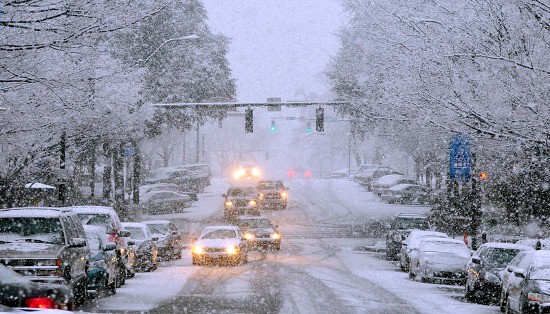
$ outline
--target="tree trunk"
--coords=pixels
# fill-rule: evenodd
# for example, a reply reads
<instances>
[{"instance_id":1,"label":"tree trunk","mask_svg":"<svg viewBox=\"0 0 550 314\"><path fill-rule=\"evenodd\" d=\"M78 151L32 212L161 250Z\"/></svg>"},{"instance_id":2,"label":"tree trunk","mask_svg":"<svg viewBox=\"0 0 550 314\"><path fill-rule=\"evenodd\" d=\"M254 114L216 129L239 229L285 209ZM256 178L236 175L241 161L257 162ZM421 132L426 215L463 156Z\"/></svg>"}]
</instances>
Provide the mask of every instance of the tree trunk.
<instances>
[{"instance_id":1,"label":"tree trunk","mask_svg":"<svg viewBox=\"0 0 550 314\"><path fill-rule=\"evenodd\" d=\"M124 160L123 156L124 152L124 144L119 142L114 150L113 161L114 188L114 208L122 220L125 220L126 216L125 208L124 203L125 199L124 192Z\"/></svg>"},{"instance_id":2,"label":"tree trunk","mask_svg":"<svg viewBox=\"0 0 550 314\"><path fill-rule=\"evenodd\" d=\"M104 143L103 148L105 160L104 161L105 164L103 174L103 199L106 203L111 200L111 196L112 188L111 184L112 160L112 150L109 143Z\"/></svg>"}]
</instances>

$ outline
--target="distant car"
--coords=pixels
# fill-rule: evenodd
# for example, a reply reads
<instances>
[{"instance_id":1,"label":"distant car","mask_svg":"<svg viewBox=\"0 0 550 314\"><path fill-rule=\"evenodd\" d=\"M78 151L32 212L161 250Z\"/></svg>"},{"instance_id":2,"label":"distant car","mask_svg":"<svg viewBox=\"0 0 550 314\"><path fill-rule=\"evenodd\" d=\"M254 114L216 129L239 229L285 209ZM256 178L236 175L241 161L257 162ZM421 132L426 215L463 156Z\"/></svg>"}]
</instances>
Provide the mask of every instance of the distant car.
<instances>
[{"instance_id":1,"label":"distant car","mask_svg":"<svg viewBox=\"0 0 550 314\"><path fill-rule=\"evenodd\" d=\"M251 164L240 164L234 172L234 178L237 179L259 179L260 177L260 172L259 168L255 165Z\"/></svg>"},{"instance_id":2,"label":"distant car","mask_svg":"<svg viewBox=\"0 0 550 314\"><path fill-rule=\"evenodd\" d=\"M88 246L90 248L89 263L87 274L88 279L87 286L88 290L92 290L96 292L96 295L111 294L116 294L117 266L116 245L108 240L104 231L101 227L90 225L85 225L84 227L87 237Z\"/></svg>"},{"instance_id":3,"label":"distant car","mask_svg":"<svg viewBox=\"0 0 550 314\"><path fill-rule=\"evenodd\" d=\"M409 255L412 251L417 249L423 239L430 237L439 237L448 238L449 236L442 232L433 231L429 230L412 230L409 234L406 239L402 241L401 245L400 260L400 268L407 273L409 269L410 257Z\"/></svg>"},{"instance_id":4,"label":"distant car","mask_svg":"<svg viewBox=\"0 0 550 314\"><path fill-rule=\"evenodd\" d=\"M227 194L222 194L222 197L224 197L224 218L229 221L230 221L241 215L260 215L260 211L258 205L258 196L256 187L232 187L228 189Z\"/></svg>"},{"instance_id":5,"label":"distant car","mask_svg":"<svg viewBox=\"0 0 550 314\"><path fill-rule=\"evenodd\" d=\"M262 249L267 248L271 248L276 250L280 250L281 242L281 233L277 230L277 226L273 225L269 219L264 217L250 216L239 216L236 221L236 225L240 227L244 234L244 236L247 240L250 247Z\"/></svg>"},{"instance_id":6,"label":"distant car","mask_svg":"<svg viewBox=\"0 0 550 314\"><path fill-rule=\"evenodd\" d=\"M155 183L153 184L148 184L140 186L140 195L144 195L151 192L166 191L170 191L189 196L192 201L198 201L197 191L190 189L187 190L179 185L174 183Z\"/></svg>"},{"instance_id":7,"label":"distant car","mask_svg":"<svg viewBox=\"0 0 550 314\"><path fill-rule=\"evenodd\" d=\"M1 264L0 265L0 304L8 307L21 308L50 309L54 309L74 311L75 307L74 297L72 291L69 286L62 284L38 282L34 281L30 278L22 275Z\"/></svg>"},{"instance_id":8,"label":"distant car","mask_svg":"<svg viewBox=\"0 0 550 314\"><path fill-rule=\"evenodd\" d=\"M406 183L402 183L390 187L384 190L381 195L381 199L389 203L416 204L426 204L431 202L430 190L427 188L416 184Z\"/></svg>"},{"instance_id":9,"label":"distant car","mask_svg":"<svg viewBox=\"0 0 550 314\"><path fill-rule=\"evenodd\" d=\"M288 188L284 186L283 182L279 180L263 180L258 183L257 187L258 199L260 208L265 209L286 209L288 201L288 194L287 192Z\"/></svg>"},{"instance_id":10,"label":"distant car","mask_svg":"<svg viewBox=\"0 0 550 314\"><path fill-rule=\"evenodd\" d=\"M369 169L360 173L358 173L354 176L354 180L364 186L367 191L372 191L372 183L377 179L383 176L391 174L395 174L404 175L400 173L395 169L391 167L383 166L378 167Z\"/></svg>"},{"instance_id":11,"label":"distant car","mask_svg":"<svg viewBox=\"0 0 550 314\"><path fill-rule=\"evenodd\" d=\"M500 296L501 288L502 290L501 272L520 251L535 250L528 246L507 243L489 242L481 245L472 256L468 262L466 269L465 298L470 301L485 302L496 299Z\"/></svg>"},{"instance_id":12,"label":"distant car","mask_svg":"<svg viewBox=\"0 0 550 314\"><path fill-rule=\"evenodd\" d=\"M375 180L372 184L372 192L380 196L388 189L393 186L400 184L416 184L415 180L407 178L403 175L399 174L390 174L381 177Z\"/></svg>"},{"instance_id":13,"label":"distant car","mask_svg":"<svg viewBox=\"0 0 550 314\"><path fill-rule=\"evenodd\" d=\"M528 239L523 239L516 242L516 244L526 245L536 249L550 250L550 238L545 238L539 239L532 238ZM540 247L536 247L539 246L540 244Z\"/></svg>"},{"instance_id":14,"label":"distant car","mask_svg":"<svg viewBox=\"0 0 550 314\"><path fill-rule=\"evenodd\" d=\"M428 219L425 215L401 213L396 215L392 220L390 224L388 233L386 235L386 255L388 259L396 260L401 250L402 241L406 239L410 232L415 229L424 230L429 230L431 227Z\"/></svg>"},{"instance_id":15,"label":"distant car","mask_svg":"<svg viewBox=\"0 0 550 314\"><path fill-rule=\"evenodd\" d=\"M149 272L157 269L158 255L158 250L156 242L157 238L153 238L145 224L137 222L123 222L122 225L125 230L129 231L130 235L129 245L135 250L135 267L137 271L144 271Z\"/></svg>"},{"instance_id":16,"label":"distant car","mask_svg":"<svg viewBox=\"0 0 550 314\"><path fill-rule=\"evenodd\" d=\"M550 313L550 250L537 250L530 251L522 258L517 267L513 272L513 276L509 278L506 308L507 313L515 312L524 313Z\"/></svg>"},{"instance_id":17,"label":"distant car","mask_svg":"<svg viewBox=\"0 0 550 314\"><path fill-rule=\"evenodd\" d=\"M152 236L159 239L156 241L158 248L158 256L167 260L180 259L182 255L182 235L179 229L173 222L166 220L152 220L148 221L142 221L147 227Z\"/></svg>"},{"instance_id":18,"label":"distant car","mask_svg":"<svg viewBox=\"0 0 550 314\"><path fill-rule=\"evenodd\" d=\"M85 232L79 219L70 209L64 208L27 207L27 208L0 209L0 262L20 274L28 276L30 280L40 282L65 283L69 285L75 296L76 305L83 303L87 297L87 277L86 268L88 263L89 249L87 245Z\"/></svg>"},{"instance_id":19,"label":"distant car","mask_svg":"<svg viewBox=\"0 0 550 314\"><path fill-rule=\"evenodd\" d=\"M151 214L174 213L180 213L184 211L184 209L190 207L192 203L192 200L190 196L183 193L171 191L151 191L140 196L140 203L143 207L145 212Z\"/></svg>"},{"instance_id":20,"label":"distant car","mask_svg":"<svg viewBox=\"0 0 550 314\"><path fill-rule=\"evenodd\" d=\"M409 278L414 279L418 279L423 282L430 282L435 280L452 281L458 283L464 283L465 277L465 268L471 254L469 249L463 241L449 238L430 238L422 241L415 253L410 256Z\"/></svg>"},{"instance_id":21,"label":"distant car","mask_svg":"<svg viewBox=\"0 0 550 314\"><path fill-rule=\"evenodd\" d=\"M195 265L227 264L236 265L247 262L248 250L246 240L240 228L236 226L210 226L204 228L198 238L194 242L192 250L192 264Z\"/></svg>"},{"instance_id":22,"label":"distant car","mask_svg":"<svg viewBox=\"0 0 550 314\"><path fill-rule=\"evenodd\" d=\"M131 266L128 260L128 247L127 243L128 233L123 230L119 216L113 207L103 206L71 206L70 209L78 215L83 225L93 225L102 227L107 236L108 241L116 244L117 262L117 288L125 284L125 279L130 276L129 271Z\"/></svg>"}]
</instances>

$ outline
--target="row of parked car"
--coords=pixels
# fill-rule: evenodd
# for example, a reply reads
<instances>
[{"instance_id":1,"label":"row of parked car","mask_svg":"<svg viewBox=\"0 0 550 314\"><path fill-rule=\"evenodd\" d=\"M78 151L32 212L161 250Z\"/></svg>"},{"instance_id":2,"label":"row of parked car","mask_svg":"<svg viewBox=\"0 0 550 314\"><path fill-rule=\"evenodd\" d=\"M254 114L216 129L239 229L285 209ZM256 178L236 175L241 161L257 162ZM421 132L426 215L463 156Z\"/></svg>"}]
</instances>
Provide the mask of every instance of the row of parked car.
<instances>
[{"instance_id":1,"label":"row of parked car","mask_svg":"<svg viewBox=\"0 0 550 314\"><path fill-rule=\"evenodd\" d=\"M426 217L414 214L399 214L393 220L386 238L387 257L393 260L398 260L401 270L408 272L411 279L426 282L438 281L459 283L465 285L465 298L470 301L484 303L498 302L501 311L524 313L550 313L550 239L532 239L519 241L515 243L488 242L482 244L476 251L471 251L463 240L457 240L441 232L433 231Z\"/></svg>"},{"instance_id":2,"label":"row of parked car","mask_svg":"<svg viewBox=\"0 0 550 314\"><path fill-rule=\"evenodd\" d=\"M0 304L15 307L41 307L72 310L86 300L88 296L99 296L113 293L137 272L155 270L159 258L167 260L181 257L182 242L180 232L172 222L161 220L137 222L121 222L114 208L97 206L75 206L60 208L13 208L0 210L0 272L8 274L0 276Z\"/></svg>"}]
</instances>

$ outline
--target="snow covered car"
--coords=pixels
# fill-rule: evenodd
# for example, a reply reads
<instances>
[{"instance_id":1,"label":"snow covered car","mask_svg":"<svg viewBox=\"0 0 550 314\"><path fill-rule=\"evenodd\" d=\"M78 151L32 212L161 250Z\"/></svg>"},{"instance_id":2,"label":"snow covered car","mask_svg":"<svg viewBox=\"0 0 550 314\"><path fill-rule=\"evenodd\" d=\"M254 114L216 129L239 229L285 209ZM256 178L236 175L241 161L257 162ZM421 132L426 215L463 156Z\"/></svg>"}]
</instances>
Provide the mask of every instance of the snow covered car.
<instances>
[{"instance_id":1,"label":"snow covered car","mask_svg":"<svg viewBox=\"0 0 550 314\"><path fill-rule=\"evenodd\" d=\"M401 250L402 241L406 239L410 232L415 229L424 230L429 230L431 227L427 217L419 214L399 213L393 218L389 226L389 230L386 235L386 255L388 259L396 260Z\"/></svg>"},{"instance_id":2,"label":"snow covered car","mask_svg":"<svg viewBox=\"0 0 550 314\"><path fill-rule=\"evenodd\" d=\"M481 245L471 257L466 267L465 298L470 301L483 302L498 298L502 289L501 272L520 251L535 250L531 247L517 244L490 242Z\"/></svg>"},{"instance_id":3,"label":"snow covered car","mask_svg":"<svg viewBox=\"0 0 550 314\"><path fill-rule=\"evenodd\" d=\"M550 238L544 238L540 239L532 238L527 238L529 239L525 239L519 240L515 243L517 244L531 246L532 248L549 250L550 248ZM541 245L540 246L540 247L537 246Z\"/></svg>"},{"instance_id":4,"label":"snow covered car","mask_svg":"<svg viewBox=\"0 0 550 314\"><path fill-rule=\"evenodd\" d=\"M241 215L255 215L260 216L260 211L258 205L258 198L257 191L255 187L232 187L228 189L227 193L221 196L225 198L224 203L224 218L229 221L230 221Z\"/></svg>"},{"instance_id":5,"label":"snow covered car","mask_svg":"<svg viewBox=\"0 0 550 314\"><path fill-rule=\"evenodd\" d=\"M415 180L407 178L403 175L399 174L390 174L381 177L375 180L372 184L372 192L380 196L388 189L393 186L400 184L417 184Z\"/></svg>"},{"instance_id":6,"label":"snow covered car","mask_svg":"<svg viewBox=\"0 0 550 314\"><path fill-rule=\"evenodd\" d=\"M36 282L27 277L20 274L1 264L0 265L0 304L8 307L21 308L48 309L55 309L73 311L75 306L73 293L68 285L51 283ZM0 308L3 313L8 311Z\"/></svg>"},{"instance_id":7,"label":"snow covered car","mask_svg":"<svg viewBox=\"0 0 550 314\"><path fill-rule=\"evenodd\" d=\"M528 254L529 251L520 251L510 262L505 269L500 272L499 278L501 278L501 290L500 294L499 305L501 312L505 312L507 306L508 290L510 279L514 277L514 271L522 260L524 256Z\"/></svg>"},{"instance_id":8,"label":"snow covered car","mask_svg":"<svg viewBox=\"0 0 550 314\"><path fill-rule=\"evenodd\" d=\"M288 196L287 192L288 188L285 187L282 181L278 180L263 180L258 183L257 188L259 206L263 209L286 209L288 200Z\"/></svg>"},{"instance_id":9,"label":"snow covered car","mask_svg":"<svg viewBox=\"0 0 550 314\"><path fill-rule=\"evenodd\" d=\"M243 232L244 236L247 240L250 248L251 247L263 249L264 248L272 248L276 250L280 250L281 242L281 235L276 226L274 226L268 218L255 216L241 216L236 219L236 225L240 227Z\"/></svg>"},{"instance_id":10,"label":"snow covered car","mask_svg":"<svg viewBox=\"0 0 550 314\"><path fill-rule=\"evenodd\" d=\"M259 168L255 165L251 164L240 164L234 172L234 178L237 179L259 179L260 177L260 172Z\"/></svg>"},{"instance_id":11,"label":"snow covered car","mask_svg":"<svg viewBox=\"0 0 550 314\"><path fill-rule=\"evenodd\" d=\"M158 238L157 243L159 257L167 260L176 259L180 259L182 255L182 235L177 226L173 222L166 220L150 220L141 222L146 225L153 238Z\"/></svg>"},{"instance_id":12,"label":"snow covered car","mask_svg":"<svg viewBox=\"0 0 550 314\"><path fill-rule=\"evenodd\" d=\"M171 191L152 191L142 195L140 198L140 203L142 206L145 213L153 214L172 213L180 213L184 211L184 209L190 207L192 203L192 200L190 196L182 193Z\"/></svg>"},{"instance_id":13,"label":"snow covered car","mask_svg":"<svg viewBox=\"0 0 550 314\"><path fill-rule=\"evenodd\" d=\"M31 280L38 282L59 283L65 283L69 285L75 296L76 305L83 303L87 296L87 277L86 268L88 261L89 249L86 242L86 234L78 218L72 211L65 208L46 208L42 207L36 208L26 207L28 208L14 208L0 210L0 262L20 274L27 276Z\"/></svg>"},{"instance_id":14,"label":"snow covered car","mask_svg":"<svg viewBox=\"0 0 550 314\"><path fill-rule=\"evenodd\" d=\"M421 186L416 184L408 183L402 183L390 187L383 191L380 198L388 203L416 204L426 204L431 201L430 190L426 187Z\"/></svg>"},{"instance_id":15,"label":"snow covered car","mask_svg":"<svg viewBox=\"0 0 550 314\"><path fill-rule=\"evenodd\" d=\"M204 228L197 239L195 239L192 250L192 265L209 265L215 263L220 264L229 264L236 265L247 262L248 252L247 244L242 231L238 226L210 226Z\"/></svg>"},{"instance_id":16,"label":"snow covered car","mask_svg":"<svg viewBox=\"0 0 550 314\"><path fill-rule=\"evenodd\" d=\"M525 313L550 313L550 250L535 250L527 253L519 263L517 268L513 271L513 275L509 280L507 291L506 313L514 312Z\"/></svg>"},{"instance_id":17,"label":"snow covered car","mask_svg":"<svg viewBox=\"0 0 550 314\"><path fill-rule=\"evenodd\" d=\"M198 201L197 191L190 189L186 189L180 185L173 183L169 183L161 182L159 183L147 184L140 186L139 191L140 195L144 195L151 192L166 191L170 191L186 195L190 197L192 201Z\"/></svg>"},{"instance_id":18,"label":"snow covered car","mask_svg":"<svg viewBox=\"0 0 550 314\"><path fill-rule=\"evenodd\" d=\"M446 233L434 231L426 230L412 230L409 234L406 239L402 241L401 247L400 258L400 267L402 271L408 272L409 268L410 257L410 253L418 249L418 247L423 240L429 237L436 237L448 238L448 235Z\"/></svg>"},{"instance_id":19,"label":"snow covered car","mask_svg":"<svg viewBox=\"0 0 550 314\"><path fill-rule=\"evenodd\" d=\"M465 279L465 267L471 255L469 249L463 241L449 238L430 238L424 240L419 246L417 251L410 256L409 278L414 279L418 279L423 282L430 282L436 280L452 281L454 282L463 283Z\"/></svg>"},{"instance_id":20,"label":"snow covered car","mask_svg":"<svg viewBox=\"0 0 550 314\"><path fill-rule=\"evenodd\" d=\"M88 280L87 285L87 289L96 292L96 296L107 293L112 294L116 293L117 267L116 245L108 240L104 231L101 227L90 225L84 225L84 229L86 233L88 245L90 249L89 262L87 273Z\"/></svg>"},{"instance_id":21,"label":"snow covered car","mask_svg":"<svg viewBox=\"0 0 550 314\"><path fill-rule=\"evenodd\" d=\"M158 250L156 242L158 238L153 237L145 224L137 222L123 222L122 225L125 230L129 231L130 235L130 239L128 243L133 249L135 253L135 257L134 266L136 270L149 272L157 269L158 255Z\"/></svg>"}]
</instances>

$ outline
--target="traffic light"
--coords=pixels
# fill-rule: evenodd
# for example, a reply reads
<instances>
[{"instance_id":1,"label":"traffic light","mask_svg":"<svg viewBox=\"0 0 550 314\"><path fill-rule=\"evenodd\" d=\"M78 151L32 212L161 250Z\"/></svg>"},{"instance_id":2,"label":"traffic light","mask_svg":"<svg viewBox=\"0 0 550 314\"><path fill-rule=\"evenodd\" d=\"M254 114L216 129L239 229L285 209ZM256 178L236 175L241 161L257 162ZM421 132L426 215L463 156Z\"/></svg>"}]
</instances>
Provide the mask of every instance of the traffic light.
<instances>
[{"instance_id":1,"label":"traffic light","mask_svg":"<svg viewBox=\"0 0 550 314\"><path fill-rule=\"evenodd\" d=\"M316 109L316 131L319 132L323 132L324 130L324 109L320 107Z\"/></svg>"},{"instance_id":2,"label":"traffic light","mask_svg":"<svg viewBox=\"0 0 550 314\"><path fill-rule=\"evenodd\" d=\"M276 129L275 120L271 120L271 130L272 132L276 131Z\"/></svg>"},{"instance_id":3,"label":"traffic light","mask_svg":"<svg viewBox=\"0 0 550 314\"><path fill-rule=\"evenodd\" d=\"M311 124L309 121L307 124L307 133L310 133L311 131Z\"/></svg>"},{"instance_id":4,"label":"traffic light","mask_svg":"<svg viewBox=\"0 0 550 314\"><path fill-rule=\"evenodd\" d=\"M251 109L246 109L245 112L245 132L248 133L253 133L253 110Z\"/></svg>"},{"instance_id":5,"label":"traffic light","mask_svg":"<svg viewBox=\"0 0 550 314\"><path fill-rule=\"evenodd\" d=\"M488 176L487 172L481 172L480 174L480 178L483 180L487 180Z\"/></svg>"}]
</instances>

